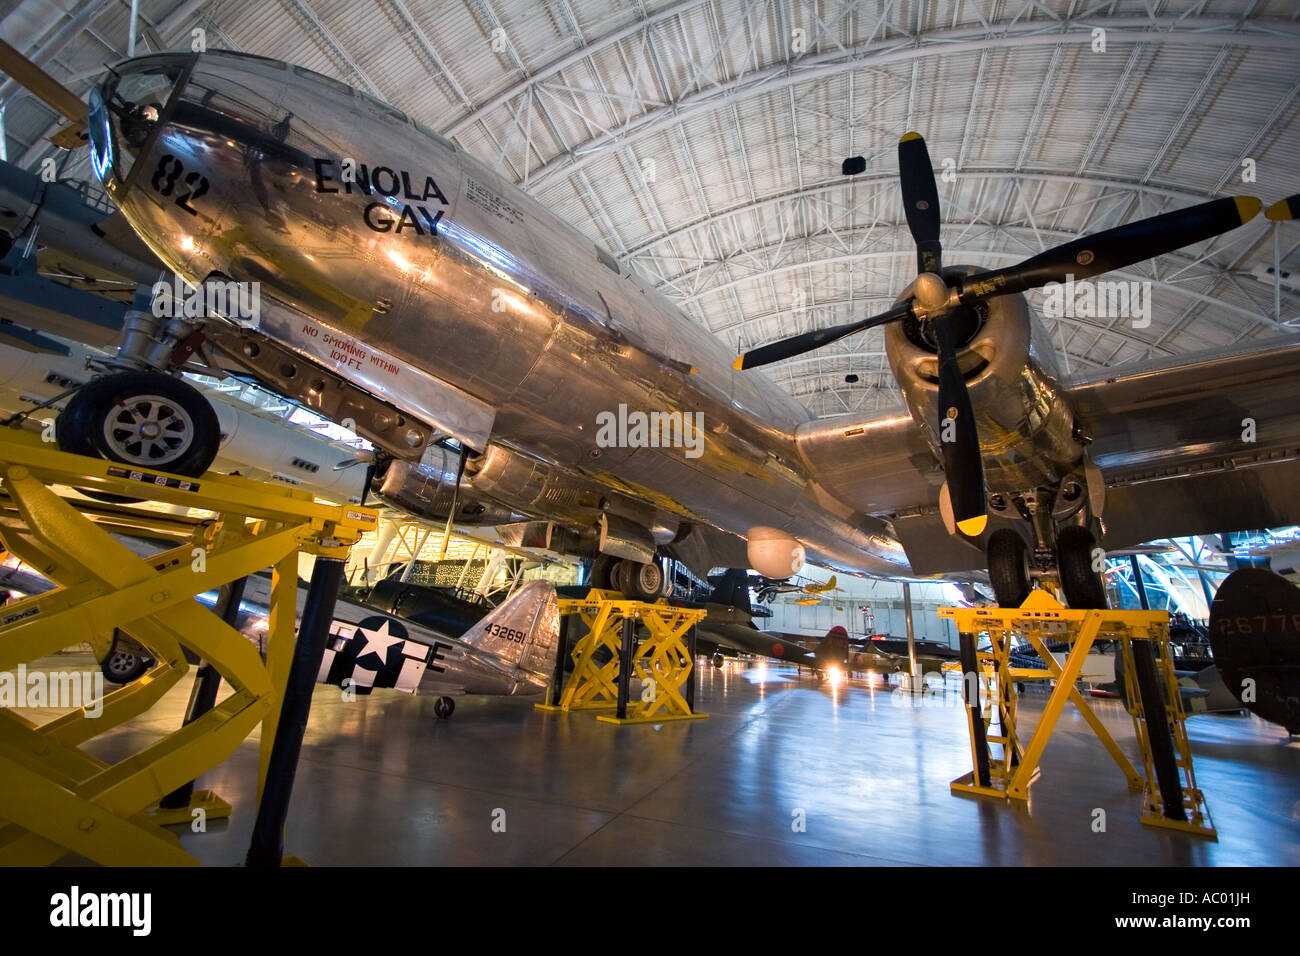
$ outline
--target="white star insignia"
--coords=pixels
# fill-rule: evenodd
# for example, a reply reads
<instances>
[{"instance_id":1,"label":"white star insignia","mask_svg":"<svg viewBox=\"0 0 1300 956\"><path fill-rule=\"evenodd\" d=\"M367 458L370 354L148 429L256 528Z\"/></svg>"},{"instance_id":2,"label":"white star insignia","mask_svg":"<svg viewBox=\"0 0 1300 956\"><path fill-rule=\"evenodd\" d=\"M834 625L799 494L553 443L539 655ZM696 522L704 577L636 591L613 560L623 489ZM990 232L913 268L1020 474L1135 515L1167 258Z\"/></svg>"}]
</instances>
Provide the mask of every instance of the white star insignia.
<instances>
[{"instance_id":1,"label":"white star insignia","mask_svg":"<svg viewBox=\"0 0 1300 956\"><path fill-rule=\"evenodd\" d=\"M386 619L381 628L372 630L358 626L355 631L365 638L365 646L357 653L357 662L371 653L378 655L381 668L386 664L388 651L392 646L404 643L404 639L390 634L390 621Z\"/></svg>"}]
</instances>

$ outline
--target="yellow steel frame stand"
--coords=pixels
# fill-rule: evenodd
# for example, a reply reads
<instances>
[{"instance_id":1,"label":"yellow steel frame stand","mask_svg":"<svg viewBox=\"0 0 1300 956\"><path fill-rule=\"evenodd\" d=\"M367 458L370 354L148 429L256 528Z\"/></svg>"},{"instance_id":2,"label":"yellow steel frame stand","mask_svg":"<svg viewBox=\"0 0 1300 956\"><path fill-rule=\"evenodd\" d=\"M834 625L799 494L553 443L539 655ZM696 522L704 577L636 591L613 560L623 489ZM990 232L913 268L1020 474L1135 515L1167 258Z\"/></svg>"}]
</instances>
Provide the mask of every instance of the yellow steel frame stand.
<instances>
[{"instance_id":1,"label":"yellow steel frame stand","mask_svg":"<svg viewBox=\"0 0 1300 956\"><path fill-rule=\"evenodd\" d=\"M316 504L305 492L209 473L195 480L59 452L29 432L0 432L0 478L8 500L0 499L0 537L5 547L59 586L6 606L0 622L0 670L10 670L81 642L99 644L118 627L151 650L159 664L141 678L104 696L101 716L91 717L84 707L39 726L6 709L0 715L0 865L43 865L72 853L105 865L196 865L196 861L149 811L162 797L224 761L261 721L260 796L294 644L299 550L337 558L378 520L374 510ZM49 487L62 485L215 511L179 546L143 560ZM182 646L212 664L234 691L198 718L113 765L92 756L82 745L148 710L189 671ZM194 600L195 596L268 567L273 568L272 599L265 664L253 643ZM158 513L141 512L142 525L154 523ZM212 802L201 790L194 795L198 807Z\"/></svg>"},{"instance_id":2,"label":"yellow steel frame stand","mask_svg":"<svg viewBox=\"0 0 1300 956\"><path fill-rule=\"evenodd\" d=\"M705 610L669 606L665 601L650 603L625 600L620 593L593 589L585 598L559 600L560 615L576 614L589 629L572 650L574 668L556 704L536 704L538 710L565 712L579 710L613 710L617 708L624 621L639 621L648 630L648 637L640 642L632 659L632 673L654 691L628 703L625 717L602 715L596 719L613 724L657 723L672 720L703 719L709 715L692 711L682 692L695 664L684 639L688 631L705 617ZM610 650L610 659L602 666L593 660L600 647Z\"/></svg>"},{"instance_id":3,"label":"yellow steel frame stand","mask_svg":"<svg viewBox=\"0 0 1300 956\"><path fill-rule=\"evenodd\" d=\"M1160 611L1066 609L1043 590L1034 590L1020 608L939 608L939 615L953 620L965 641L986 632L992 649L975 655L986 682L985 706L981 709L976 699L979 687L963 675L974 770L949 784L953 793L1028 801L1030 783L1038 776L1040 759L1067 702L1072 702L1124 775L1130 789L1144 793L1141 823L1217 838L1201 793L1196 787L1180 696L1168 644L1168 613ZM1096 640L1101 636L1118 641L1125 658L1126 694L1146 772L1142 777L1076 687L1086 658ZM1183 775L1182 790L1186 821L1166 817L1154 773L1155 762L1141 705L1133 661L1133 641L1147 641L1155 651L1157 672L1165 689L1166 711L1177 752L1176 765ZM1027 746L1022 744L1016 729L1018 681L1055 680L1055 685ZM1013 634L1027 640L1045 664L1045 669L1012 668L1009 659ZM1046 640L1068 641L1072 646L1063 665L1047 650ZM1002 745L1001 759L992 760L986 746L990 743ZM989 735L994 708L998 712L999 735Z\"/></svg>"}]
</instances>

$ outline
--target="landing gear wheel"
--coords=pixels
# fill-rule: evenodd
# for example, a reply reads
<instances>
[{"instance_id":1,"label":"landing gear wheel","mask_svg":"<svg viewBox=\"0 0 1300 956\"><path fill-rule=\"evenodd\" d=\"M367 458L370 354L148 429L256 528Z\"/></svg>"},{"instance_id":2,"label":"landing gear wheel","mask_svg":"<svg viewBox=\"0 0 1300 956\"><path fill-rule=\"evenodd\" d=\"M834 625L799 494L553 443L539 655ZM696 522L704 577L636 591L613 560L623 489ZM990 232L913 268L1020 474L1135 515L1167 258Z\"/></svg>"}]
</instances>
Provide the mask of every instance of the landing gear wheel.
<instances>
[{"instance_id":1,"label":"landing gear wheel","mask_svg":"<svg viewBox=\"0 0 1300 956\"><path fill-rule=\"evenodd\" d=\"M607 555L599 555L593 561L588 578L588 587L604 590L618 590L615 574L619 562L614 558Z\"/></svg>"},{"instance_id":2,"label":"landing gear wheel","mask_svg":"<svg viewBox=\"0 0 1300 956\"><path fill-rule=\"evenodd\" d=\"M55 432L58 445L64 451L111 460L141 468L155 469L188 476L199 476L213 463L221 437L218 418L204 395L180 379L160 373L126 372L105 375L86 384L74 395L56 421Z\"/></svg>"},{"instance_id":3,"label":"landing gear wheel","mask_svg":"<svg viewBox=\"0 0 1300 956\"><path fill-rule=\"evenodd\" d=\"M615 572L619 590L630 600L649 602L658 600L664 587L664 576L662 568L657 562L643 563L623 559L618 565Z\"/></svg>"},{"instance_id":4,"label":"landing gear wheel","mask_svg":"<svg viewBox=\"0 0 1300 956\"><path fill-rule=\"evenodd\" d=\"M623 573L629 589L627 595L635 601L658 601L663 595L663 569L656 560L645 564L632 561L624 561L626 569Z\"/></svg>"},{"instance_id":5,"label":"landing gear wheel","mask_svg":"<svg viewBox=\"0 0 1300 956\"><path fill-rule=\"evenodd\" d=\"M115 635L113 643L107 656L101 664L101 670L106 680L121 685L128 684L140 678L153 667L153 660L139 653L131 642L125 642Z\"/></svg>"},{"instance_id":6,"label":"landing gear wheel","mask_svg":"<svg viewBox=\"0 0 1300 956\"><path fill-rule=\"evenodd\" d=\"M711 659L712 666L719 669L723 668L724 662L724 657L720 654L715 654Z\"/></svg>"},{"instance_id":7,"label":"landing gear wheel","mask_svg":"<svg viewBox=\"0 0 1300 956\"><path fill-rule=\"evenodd\" d=\"M1017 532L1009 528L1003 528L994 532L989 538L987 545L987 555L990 579L998 606L1004 608L1019 608L1029 595L1030 588L1027 544Z\"/></svg>"},{"instance_id":8,"label":"landing gear wheel","mask_svg":"<svg viewBox=\"0 0 1300 956\"><path fill-rule=\"evenodd\" d=\"M449 718L454 713L455 707L455 702L452 697L442 696L437 699L434 704L434 712L436 717L443 719Z\"/></svg>"},{"instance_id":9,"label":"landing gear wheel","mask_svg":"<svg viewBox=\"0 0 1300 956\"><path fill-rule=\"evenodd\" d=\"M1108 607L1104 583L1101 575L1093 569L1093 552L1096 546L1095 538L1087 528L1075 525L1061 529L1057 535L1057 561L1063 590L1069 607L1073 609L1104 609Z\"/></svg>"}]
</instances>

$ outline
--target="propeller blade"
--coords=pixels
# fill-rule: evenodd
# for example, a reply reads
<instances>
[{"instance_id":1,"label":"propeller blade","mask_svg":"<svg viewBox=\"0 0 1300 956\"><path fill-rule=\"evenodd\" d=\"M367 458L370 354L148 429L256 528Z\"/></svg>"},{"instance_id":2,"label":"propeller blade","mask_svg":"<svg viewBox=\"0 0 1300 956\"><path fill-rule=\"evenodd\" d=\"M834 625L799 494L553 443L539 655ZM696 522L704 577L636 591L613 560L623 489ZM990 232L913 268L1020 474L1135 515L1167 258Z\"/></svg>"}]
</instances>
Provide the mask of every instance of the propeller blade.
<instances>
[{"instance_id":1,"label":"propeller blade","mask_svg":"<svg viewBox=\"0 0 1300 956\"><path fill-rule=\"evenodd\" d=\"M1255 197L1237 196L1215 200L1130 223L1057 246L1013 266L978 274L962 282L962 300L984 299L1042 286L1050 282L1063 282L1071 275L1077 280L1094 276L1166 253L1231 230L1251 220L1263 204Z\"/></svg>"},{"instance_id":2,"label":"propeller blade","mask_svg":"<svg viewBox=\"0 0 1300 956\"><path fill-rule=\"evenodd\" d=\"M39 99L83 130L87 127L88 107L82 100L7 42L0 40L0 69L17 83L27 89Z\"/></svg>"},{"instance_id":3,"label":"propeller blade","mask_svg":"<svg viewBox=\"0 0 1300 956\"><path fill-rule=\"evenodd\" d=\"M1267 219L1274 221L1282 221L1293 220L1300 217L1300 192L1278 201L1269 206L1265 213Z\"/></svg>"},{"instance_id":4,"label":"propeller blade","mask_svg":"<svg viewBox=\"0 0 1300 956\"><path fill-rule=\"evenodd\" d=\"M960 531L970 537L976 537L984 531L987 521L982 455L968 389L959 365L946 315L932 323L938 354L938 396L940 444L954 518Z\"/></svg>"},{"instance_id":5,"label":"propeller blade","mask_svg":"<svg viewBox=\"0 0 1300 956\"><path fill-rule=\"evenodd\" d=\"M942 247L939 240L940 224L940 209L936 183L926 143L919 133L909 132L903 135L898 145L898 156L901 187L907 221L918 251L918 271L941 274Z\"/></svg>"},{"instance_id":6,"label":"propeller blade","mask_svg":"<svg viewBox=\"0 0 1300 956\"><path fill-rule=\"evenodd\" d=\"M859 331L906 317L911 311L910 300L875 316L830 328L804 333L768 344L743 354L735 360L733 367L738 370L747 370L796 356L823 346Z\"/></svg>"}]
</instances>

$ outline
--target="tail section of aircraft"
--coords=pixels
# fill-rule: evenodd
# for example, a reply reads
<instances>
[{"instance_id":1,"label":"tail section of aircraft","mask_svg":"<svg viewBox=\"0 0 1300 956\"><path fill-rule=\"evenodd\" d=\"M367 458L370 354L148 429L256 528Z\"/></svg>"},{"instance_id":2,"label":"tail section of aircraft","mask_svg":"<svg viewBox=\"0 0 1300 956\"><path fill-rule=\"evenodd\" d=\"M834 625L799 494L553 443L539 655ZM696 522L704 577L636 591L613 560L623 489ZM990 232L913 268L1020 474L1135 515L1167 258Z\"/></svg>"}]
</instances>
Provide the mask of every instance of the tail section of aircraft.
<instances>
[{"instance_id":1,"label":"tail section of aircraft","mask_svg":"<svg viewBox=\"0 0 1300 956\"><path fill-rule=\"evenodd\" d=\"M708 601L734 608L748 614L752 613L749 591L749 574L747 569L739 568L732 568L719 575L712 575L707 578L714 589Z\"/></svg>"},{"instance_id":2,"label":"tail section of aircraft","mask_svg":"<svg viewBox=\"0 0 1300 956\"><path fill-rule=\"evenodd\" d=\"M548 673L553 665L556 646L559 638L559 612L555 588L549 581L535 580L525 584L508 599L465 632L461 640L477 650L491 654L497 658L531 672Z\"/></svg>"},{"instance_id":3,"label":"tail section of aircraft","mask_svg":"<svg viewBox=\"0 0 1300 956\"><path fill-rule=\"evenodd\" d=\"M849 636L847 630L842 626L837 625L831 628L825 635L824 640L826 646L832 648L841 653L847 658L849 650Z\"/></svg>"},{"instance_id":4,"label":"tail section of aircraft","mask_svg":"<svg viewBox=\"0 0 1300 956\"><path fill-rule=\"evenodd\" d=\"M844 627L836 625L829 630L817 646L815 653L819 664L823 667L842 667L848 664L850 659L850 645L848 632Z\"/></svg>"}]
</instances>

